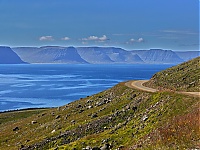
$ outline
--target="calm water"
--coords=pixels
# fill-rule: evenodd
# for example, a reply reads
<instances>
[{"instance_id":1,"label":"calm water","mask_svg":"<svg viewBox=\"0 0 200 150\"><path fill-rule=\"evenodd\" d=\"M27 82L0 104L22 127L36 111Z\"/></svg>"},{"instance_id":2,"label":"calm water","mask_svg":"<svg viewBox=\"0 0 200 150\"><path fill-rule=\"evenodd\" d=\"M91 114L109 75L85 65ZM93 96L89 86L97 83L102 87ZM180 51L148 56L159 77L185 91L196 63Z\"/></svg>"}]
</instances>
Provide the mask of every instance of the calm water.
<instances>
[{"instance_id":1,"label":"calm water","mask_svg":"<svg viewBox=\"0 0 200 150\"><path fill-rule=\"evenodd\" d=\"M122 81L137 79L149 79L154 73L172 66L173 65L54 65L50 64L46 65L34 65L0 65L0 111L26 108L45 107L55 107L63 105L68 103L72 101L104 90Z\"/></svg>"}]
</instances>

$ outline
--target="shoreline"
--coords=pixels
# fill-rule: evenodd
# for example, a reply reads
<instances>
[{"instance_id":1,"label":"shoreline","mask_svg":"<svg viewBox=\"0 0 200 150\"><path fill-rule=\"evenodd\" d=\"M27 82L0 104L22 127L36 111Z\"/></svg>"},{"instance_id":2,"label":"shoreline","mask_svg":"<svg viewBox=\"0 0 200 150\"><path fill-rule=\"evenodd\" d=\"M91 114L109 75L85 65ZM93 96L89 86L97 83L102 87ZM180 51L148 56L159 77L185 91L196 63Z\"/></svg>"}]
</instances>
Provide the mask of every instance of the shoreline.
<instances>
[{"instance_id":1,"label":"shoreline","mask_svg":"<svg viewBox=\"0 0 200 150\"><path fill-rule=\"evenodd\" d=\"M23 108L25 109L21 108L23 109L8 110L4 111L0 111L0 114L7 113L17 112L30 111L39 110L43 110L44 109L45 110L53 108L57 108L55 107L39 107L41 108L37 107L39 108Z\"/></svg>"}]
</instances>

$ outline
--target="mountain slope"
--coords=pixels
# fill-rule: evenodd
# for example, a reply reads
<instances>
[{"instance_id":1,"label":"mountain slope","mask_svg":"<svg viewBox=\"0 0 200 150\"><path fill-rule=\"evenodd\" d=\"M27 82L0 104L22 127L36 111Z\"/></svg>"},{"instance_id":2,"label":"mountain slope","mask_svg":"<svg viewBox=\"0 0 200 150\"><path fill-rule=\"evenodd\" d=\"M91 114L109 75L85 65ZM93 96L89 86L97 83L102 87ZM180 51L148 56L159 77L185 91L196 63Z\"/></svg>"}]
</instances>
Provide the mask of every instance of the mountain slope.
<instances>
[{"instance_id":1,"label":"mountain slope","mask_svg":"<svg viewBox=\"0 0 200 150\"><path fill-rule=\"evenodd\" d=\"M0 64L19 64L24 63L20 58L10 47L6 47L0 46Z\"/></svg>"},{"instance_id":2,"label":"mountain slope","mask_svg":"<svg viewBox=\"0 0 200 150\"><path fill-rule=\"evenodd\" d=\"M153 49L149 49L151 50L144 50L136 51L132 51L132 53L135 53L139 55L139 56L144 62L149 63L172 63L170 64L176 63L174 64L179 63L185 61L179 57L176 53L170 50Z\"/></svg>"},{"instance_id":3,"label":"mountain slope","mask_svg":"<svg viewBox=\"0 0 200 150\"><path fill-rule=\"evenodd\" d=\"M160 89L167 89L179 91L184 91L199 92L200 82L200 57L198 57L196 58L191 60L187 62L183 63L179 65L160 72L155 74L146 85L150 87L152 87Z\"/></svg>"},{"instance_id":4,"label":"mountain slope","mask_svg":"<svg viewBox=\"0 0 200 150\"><path fill-rule=\"evenodd\" d=\"M178 52L180 51L175 51L175 52L179 57L185 61L187 61L200 56L200 51L189 51L183 52L185 51Z\"/></svg>"}]
</instances>

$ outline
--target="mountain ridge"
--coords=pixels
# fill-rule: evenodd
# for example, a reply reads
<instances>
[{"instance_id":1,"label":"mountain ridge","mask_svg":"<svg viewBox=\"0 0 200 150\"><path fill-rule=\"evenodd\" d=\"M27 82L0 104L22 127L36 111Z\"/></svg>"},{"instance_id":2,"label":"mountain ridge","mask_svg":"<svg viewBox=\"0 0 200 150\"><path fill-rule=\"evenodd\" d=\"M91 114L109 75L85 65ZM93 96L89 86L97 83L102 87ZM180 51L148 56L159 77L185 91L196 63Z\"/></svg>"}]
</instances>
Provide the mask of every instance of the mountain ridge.
<instances>
[{"instance_id":1,"label":"mountain ridge","mask_svg":"<svg viewBox=\"0 0 200 150\"><path fill-rule=\"evenodd\" d=\"M194 52L195 51L189 52L191 51L183 52L178 52L170 50L155 49L145 50L136 50L128 51L121 48L113 47L72 47L50 46L44 46L42 47L18 47L12 48L20 57L23 60L30 63L78 63L83 64L81 63L98 64L113 64L117 63L126 64L142 64L146 63L155 64L177 64L199 56L199 55L198 51ZM69 53L68 48L70 48L74 49L74 53ZM66 57L57 57L60 55L64 56Z\"/></svg>"}]
</instances>

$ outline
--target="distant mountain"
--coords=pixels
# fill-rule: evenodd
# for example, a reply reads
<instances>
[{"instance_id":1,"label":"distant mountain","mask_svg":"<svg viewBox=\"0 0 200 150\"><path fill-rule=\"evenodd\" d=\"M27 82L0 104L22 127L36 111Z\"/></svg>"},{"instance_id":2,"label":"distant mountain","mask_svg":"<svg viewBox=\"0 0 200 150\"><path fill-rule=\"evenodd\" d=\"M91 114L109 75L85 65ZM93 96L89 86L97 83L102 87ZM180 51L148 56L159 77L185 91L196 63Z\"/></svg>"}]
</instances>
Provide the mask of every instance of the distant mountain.
<instances>
[{"instance_id":1,"label":"distant mountain","mask_svg":"<svg viewBox=\"0 0 200 150\"><path fill-rule=\"evenodd\" d=\"M155 49L151 49L149 50L143 50L133 51L131 52L139 55L139 56L144 62L149 63L169 63L173 64L174 62L174 64L179 63L185 61L179 57L176 53L170 50Z\"/></svg>"},{"instance_id":2,"label":"distant mountain","mask_svg":"<svg viewBox=\"0 0 200 150\"><path fill-rule=\"evenodd\" d=\"M31 47L21 48L13 48L14 51L19 54L20 57L25 61L27 61L31 63L58 63L75 64L79 64L88 63L83 59L82 59L80 55L77 53L77 49L73 47L64 47L48 46L44 46L46 47L35 48L37 47L29 48Z\"/></svg>"},{"instance_id":3,"label":"distant mountain","mask_svg":"<svg viewBox=\"0 0 200 150\"><path fill-rule=\"evenodd\" d=\"M175 51L175 52L179 57L185 61L187 61L200 56L200 51L185 51L187 52L182 51L178 52L180 51Z\"/></svg>"},{"instance_id":4,"label":"distant mountain","mask_svg":"<svg viewBox=\"0 0 200 150\"><path fill-rule=\"evenodd\" d=\"M198 51L189 52L176 52L169 50L156 49L144 50L138 50L128 51L121 48L109 47L69 47L49 46L45 46L40 48L34 47L18 47L13 49L19 56L23 61L30 63L55 63L78 64L83 64L87 63L94 64L114 64L118 63L125 64L134 64L138 63L141 64L145 63L158 64L177 64L191 59L198 56Z\"/></svg>"},{"instance_id":5,"label":"distant mountain","mask_svg":"<svg viewBox=\"0 0 200 150\"><path fill-rule=\"evenodd\" d=\"M0 64L17 64L26 63L24 62L20 59L20 58L10 47L0 46Z\"/></svg>"},{"instance_id":6,"label":"distant mountain","mask_svg":"<svg viewBox=\"0 0 200 150\"><path fill-rule=\"evenodd\" d=\"M136 54L131 53L128 51L124 50L120 48L108 47L79 47L78 49L77 47L78 52L82 57L84 59L88 62L93 64L104 63L144 63L142 59Z\"/></svg>"}]
</instances>

